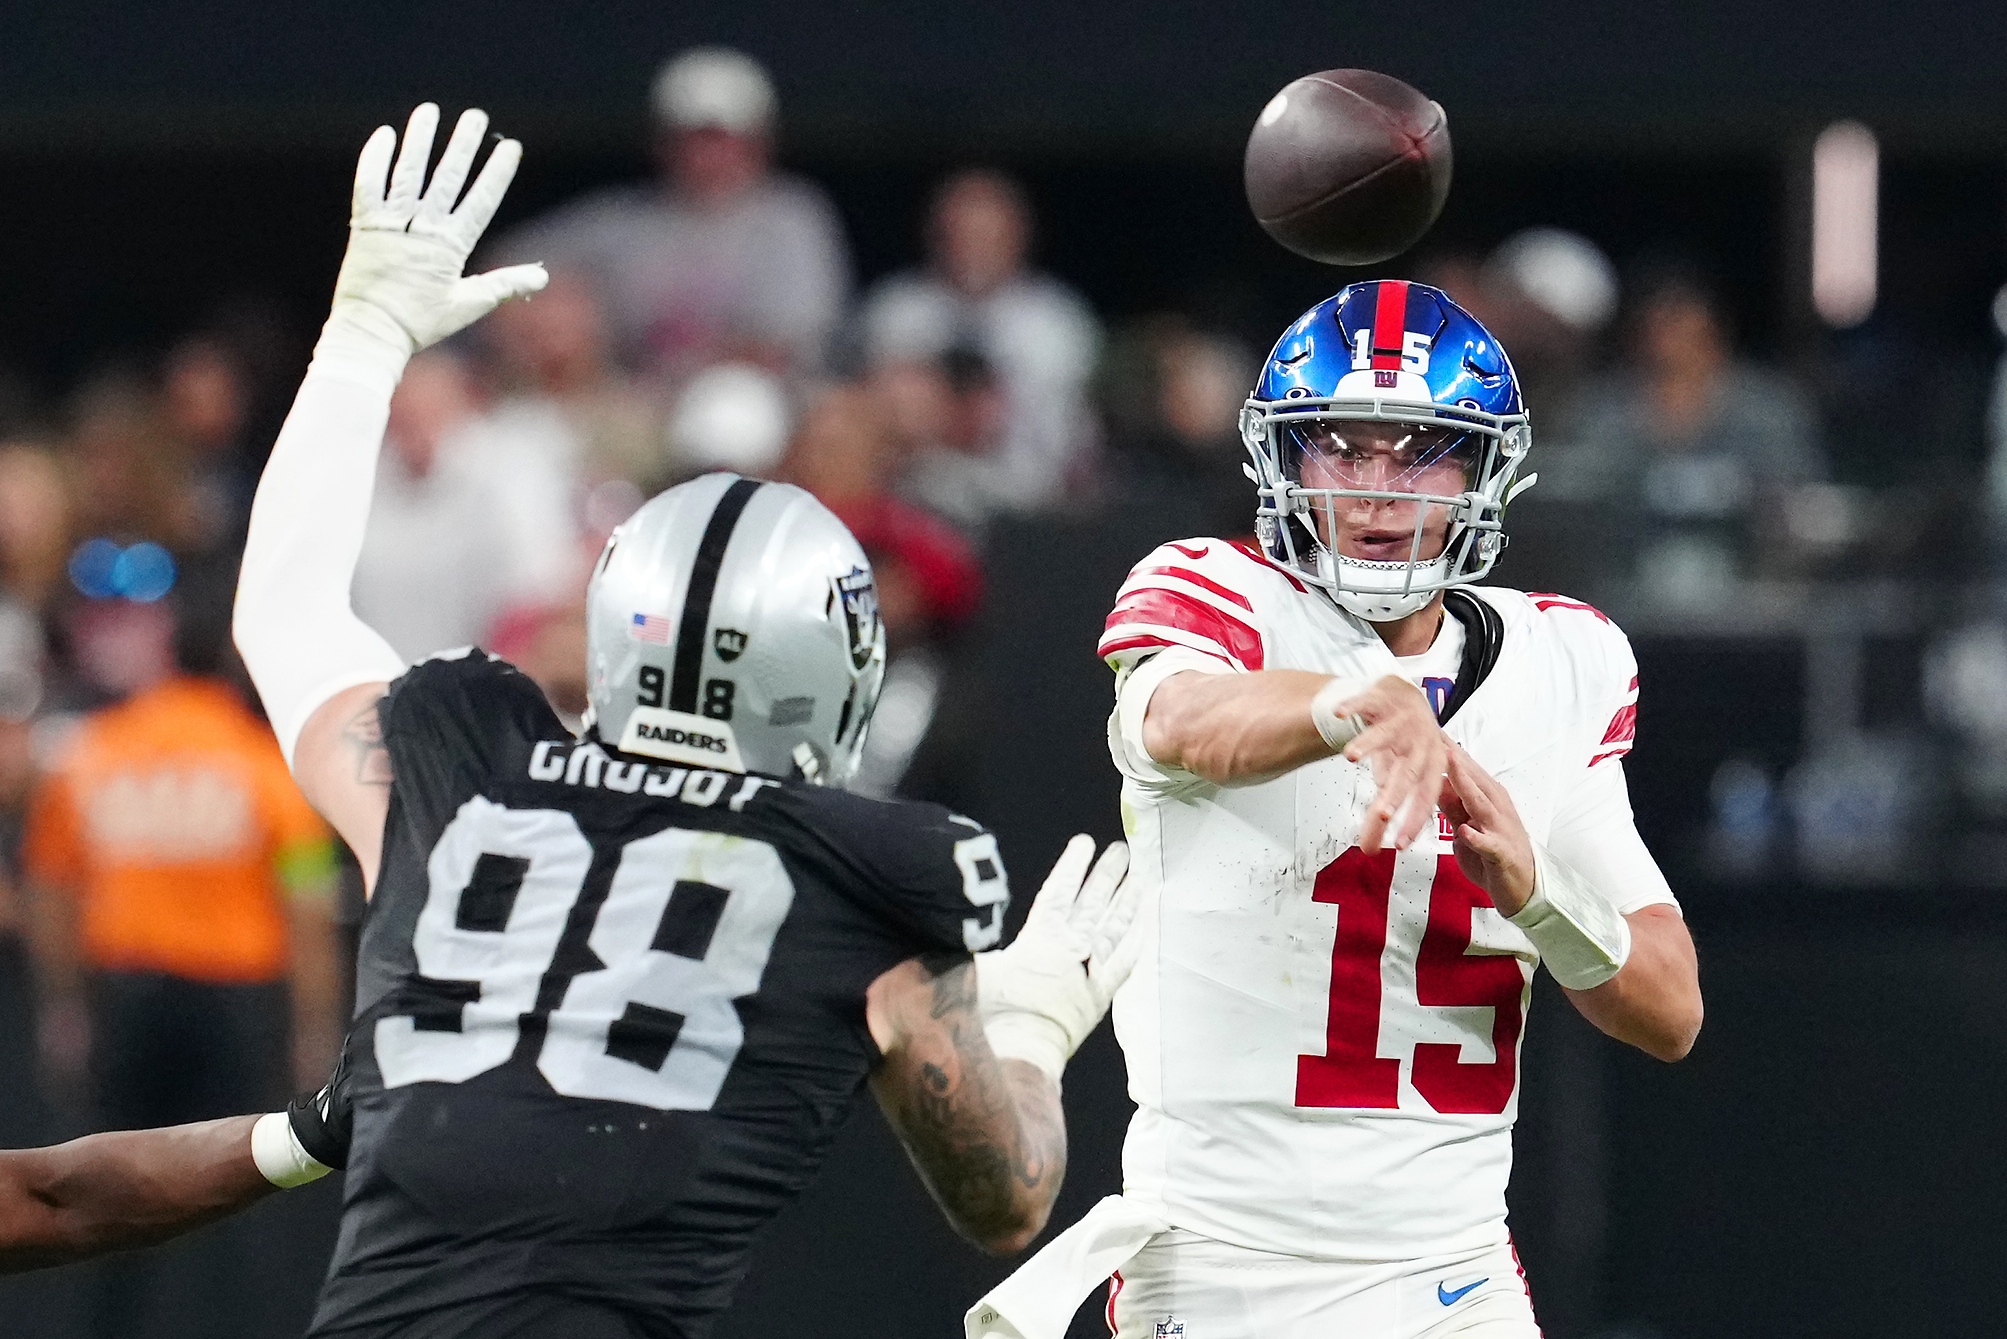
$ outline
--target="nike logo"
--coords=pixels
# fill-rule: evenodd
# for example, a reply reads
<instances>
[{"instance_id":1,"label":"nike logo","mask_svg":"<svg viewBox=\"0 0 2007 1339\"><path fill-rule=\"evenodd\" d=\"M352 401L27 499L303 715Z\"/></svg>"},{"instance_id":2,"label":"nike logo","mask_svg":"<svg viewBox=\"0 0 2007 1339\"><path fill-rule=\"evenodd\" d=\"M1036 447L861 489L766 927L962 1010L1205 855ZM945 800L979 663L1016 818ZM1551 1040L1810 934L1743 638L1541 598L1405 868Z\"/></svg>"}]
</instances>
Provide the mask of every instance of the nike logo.
<instances>
[{"instance_id":1,"label":"nike logo","mask_svg":"<svg viewBox=\"0 0 2007 1339\"><path fill-rule=\"evenodd\" d=\"M1478 1287L1488 1281L1488 1276L1452 1291L1445 1289L1442 1283L1438 1283L1438 1300L1445 1307L1451 1306Z\"/></svg>"}]
</instances>

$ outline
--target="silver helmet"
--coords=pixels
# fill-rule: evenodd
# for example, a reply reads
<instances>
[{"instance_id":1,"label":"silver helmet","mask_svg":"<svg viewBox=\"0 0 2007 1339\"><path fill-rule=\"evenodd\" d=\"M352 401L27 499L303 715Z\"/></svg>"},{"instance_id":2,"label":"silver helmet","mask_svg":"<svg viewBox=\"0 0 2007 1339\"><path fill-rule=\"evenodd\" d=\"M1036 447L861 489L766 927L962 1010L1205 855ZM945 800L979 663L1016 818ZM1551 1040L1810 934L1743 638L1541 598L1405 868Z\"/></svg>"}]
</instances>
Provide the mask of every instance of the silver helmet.
<instances>
[{"instance_id":1,"label":"silver helmet","mask_svg":"<svg viewBox=\"0 0 2007 1339\"><path fill-rule=\"evenodd\" d=\"M883 679L886 652L871 567L859 543L830 511L801 488L716 472L670 489L652 499L612 533L587 588L589 719L602 742L628 752L699 766L805 777L825 785L845 786L855 769Z\"/></svg>"}]
</instances>

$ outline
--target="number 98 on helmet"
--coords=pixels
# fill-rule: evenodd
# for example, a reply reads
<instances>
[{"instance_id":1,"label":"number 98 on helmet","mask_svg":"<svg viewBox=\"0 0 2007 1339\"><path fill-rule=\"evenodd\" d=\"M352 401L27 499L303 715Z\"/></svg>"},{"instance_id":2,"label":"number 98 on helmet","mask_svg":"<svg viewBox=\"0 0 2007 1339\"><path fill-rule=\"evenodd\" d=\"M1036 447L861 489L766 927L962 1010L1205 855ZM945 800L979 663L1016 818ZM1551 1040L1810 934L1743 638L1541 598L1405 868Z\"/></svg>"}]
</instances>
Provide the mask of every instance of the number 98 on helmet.
<instances>
[{"instance_id":1,"label":"number 98 on helmet","mask_svg":"<svg viewBox=\"0 0 2007 1339\"><path fill-rule=\"evenodd\" d=\"M845 786L855 771L884 677L885 640L869 561L848 529L813 496L796 487L716 472L670 489L650 500L612 533L592 575L587 594L588 725L602 742L628 752L688 765L802 777L824 785Z\"/></svg>"}]
</instances>

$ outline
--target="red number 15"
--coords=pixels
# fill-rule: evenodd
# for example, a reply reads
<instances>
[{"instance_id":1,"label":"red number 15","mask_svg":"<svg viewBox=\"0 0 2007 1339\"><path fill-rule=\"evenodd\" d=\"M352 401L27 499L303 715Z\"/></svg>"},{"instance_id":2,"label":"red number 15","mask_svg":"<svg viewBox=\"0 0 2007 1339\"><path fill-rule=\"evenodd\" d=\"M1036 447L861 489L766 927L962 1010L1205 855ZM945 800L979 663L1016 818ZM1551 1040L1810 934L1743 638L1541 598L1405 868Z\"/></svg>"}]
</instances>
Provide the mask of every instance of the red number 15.
<instances>
[{"instance_id":1,"label":"red number 15","mask_svg":"<svg viewBox=\"0 0 2007 1339\"><path fill-rule=\"evenodd\" d=\"M1313 899L1337 905L1325 1054L1299 1056L1295 1100L1299 1107L1398 1108L1399 1059L1378 1056L1383 987L1381 962L1386 944L1396 852L1386 850L1370 856L1355 846L1318 874ZM1487 1064L1461 1064L1457 1043L1416 1043L1414 1049L1412 1084L1434 1110L1444 1113L1500 1114L1514 1092L1525 981L1517 958L1509 955L1470 955L1473 908L1492 906L1490 896L1464 876L1451 856L1442 855L1431 890L1426 929L1417 954L1414 988L1423 1007L1490 1006L1494 1012L1492 1031L1495 1059Z\"/></svg>"}]
</instances>

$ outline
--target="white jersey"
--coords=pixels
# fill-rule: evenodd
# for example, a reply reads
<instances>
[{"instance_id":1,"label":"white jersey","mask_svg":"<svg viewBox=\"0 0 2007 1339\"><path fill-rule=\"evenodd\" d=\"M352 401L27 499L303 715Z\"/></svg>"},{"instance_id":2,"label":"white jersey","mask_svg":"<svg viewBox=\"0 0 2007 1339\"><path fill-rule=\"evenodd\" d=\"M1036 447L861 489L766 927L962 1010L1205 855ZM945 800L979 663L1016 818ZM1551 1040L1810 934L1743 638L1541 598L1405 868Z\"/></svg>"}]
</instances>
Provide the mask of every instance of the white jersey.
<instances>
[{"instance_id":1,"label":"white jersey","mask_svg":"<svg viewBox=\"0 0 2007 1339\"><path fill-rule=\"evenodd\" d=\"M1507 1241L1504 1217L1521 1039L1537 950L1456 867L1440 824L1406 851L1365 855L1354 843L1375 786L1368 767L1329 757L1262 784L1223 788L1150 759L1140 725L1149 691L1177 669L1235 672L1288 668L1370 678L1407 673L1440 709L1461 658L1462 628L1453 617L1430 652L1397 662L1372 629L1250 548L1207 538L1160 546L1130 573L1099 648L1120 676L1109 745L1120 770L1133 869L1146 879L1142 960L1113 1005L1137 1109L1124 1150L1125 1193L1176 1227L1256 1250L1329 1259L1383 1262L1478 1250ZM1637 676L1627 639L1605 616L1576 600L1490 588L1471 591L1499 614L1505 630L1494 668L1445 727L1510 792L1532 838L1574 862L1557 840L1614 825L1629 835L1620 912L1673 898L1634 833L1618 761L1633 742Z\"/></svg>"}]
</instances>

